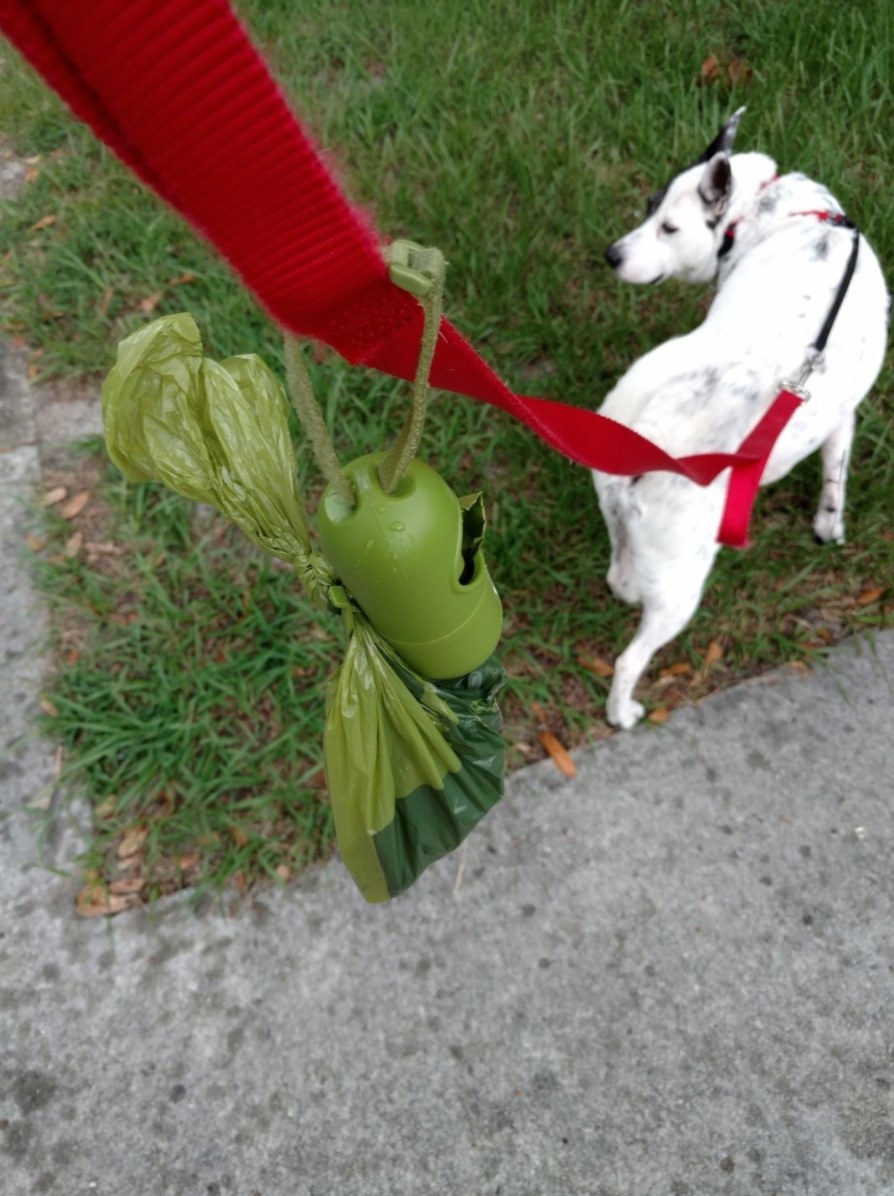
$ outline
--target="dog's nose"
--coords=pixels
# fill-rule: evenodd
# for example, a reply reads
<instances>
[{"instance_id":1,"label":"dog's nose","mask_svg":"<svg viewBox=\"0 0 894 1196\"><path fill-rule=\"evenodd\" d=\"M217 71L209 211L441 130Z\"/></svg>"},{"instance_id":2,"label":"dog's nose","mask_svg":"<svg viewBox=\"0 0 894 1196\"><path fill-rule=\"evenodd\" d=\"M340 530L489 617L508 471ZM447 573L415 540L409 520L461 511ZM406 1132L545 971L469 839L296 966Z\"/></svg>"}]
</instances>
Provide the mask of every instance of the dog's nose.
<instances>
[{"instance_id":1,"label":"dog's nose","mask_svg":"<svg viewBox=\"0 0 894 1196\"><path fill-rule=\"evenodd\" d=\"M617 243L609 246L605 251L605 259L611 268L617 270L620 266L623 260L623 253L618 247Z\"/></svg>"}]
</instances>

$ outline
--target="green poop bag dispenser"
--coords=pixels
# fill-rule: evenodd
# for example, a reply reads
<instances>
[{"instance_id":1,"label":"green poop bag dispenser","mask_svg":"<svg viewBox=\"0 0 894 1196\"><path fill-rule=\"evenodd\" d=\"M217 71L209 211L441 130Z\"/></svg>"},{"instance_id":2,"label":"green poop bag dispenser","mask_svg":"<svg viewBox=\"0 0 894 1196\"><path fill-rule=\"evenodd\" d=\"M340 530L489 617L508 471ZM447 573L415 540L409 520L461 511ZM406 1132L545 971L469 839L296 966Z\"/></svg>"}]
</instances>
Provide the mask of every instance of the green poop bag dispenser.
<instances>
[{"instance_id":1,"label":"green poop bag dispenser","mask_svg":"<svg viewBox=\"0 0 894 1196\"><path fill-rule=\"evenodd\" d=\"M444 480L430 467L416 458L391 494L384 490L379 472L387 454L375 453L351 461L344 469L356 499L353 507L331 486L325 491L317 513L317 529L322 548L338 576L376 630L416 673L438 679L457 678L479 667L496 648L502 629L502 606L487 570L481 547L485 526L483 500L479 494L460 500Z\"/></svg>"}]
</instances>

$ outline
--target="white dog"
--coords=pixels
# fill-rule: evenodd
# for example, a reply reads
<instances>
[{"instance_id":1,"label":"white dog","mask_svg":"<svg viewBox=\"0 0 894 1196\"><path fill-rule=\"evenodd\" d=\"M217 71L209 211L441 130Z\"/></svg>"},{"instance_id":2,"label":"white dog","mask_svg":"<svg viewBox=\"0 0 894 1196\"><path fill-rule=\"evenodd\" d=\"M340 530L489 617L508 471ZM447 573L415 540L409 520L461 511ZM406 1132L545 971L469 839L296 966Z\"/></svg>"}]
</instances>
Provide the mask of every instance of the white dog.
<instances>
[{"instance_id":1,"label":"white dog","mask_svg":"<svg viewBox=\"0 0 894 1196\"><path fill-rule=\"evenodd\" d=\"M659 346L637 361L606 398L600 412L648 437L676 457L716 451L736 451L787 380L808 377L809 397L795 412L771 453L761 484L780 479L808 454L821 447L824 481L814 529L819 540L843 542L845 485L857 407L879 374L886 346L888 295L878 260L869 245L843 217L839 204L825 188L798 173L777 176L775 162L759 152L730 155L742 109L722 129L698 163L679 174L650 201L646 222L608 248L606 258L622 281L653 284L672 277L699 283L718 277L717 293L702 325ZM652 472L630 479L594 471L594 482L611 541L610 589L623 601L642 604L642 619L633 641L617 659L606 711L609 722L628 729L642 717L643 707L633 699L633 690L653 654L682 630L696 611L715 556L729 470L705 488L671 472ZM821 355L812 349L843 288L856 236L859 240L854 272Z\"/></svg>"}]
</instances>

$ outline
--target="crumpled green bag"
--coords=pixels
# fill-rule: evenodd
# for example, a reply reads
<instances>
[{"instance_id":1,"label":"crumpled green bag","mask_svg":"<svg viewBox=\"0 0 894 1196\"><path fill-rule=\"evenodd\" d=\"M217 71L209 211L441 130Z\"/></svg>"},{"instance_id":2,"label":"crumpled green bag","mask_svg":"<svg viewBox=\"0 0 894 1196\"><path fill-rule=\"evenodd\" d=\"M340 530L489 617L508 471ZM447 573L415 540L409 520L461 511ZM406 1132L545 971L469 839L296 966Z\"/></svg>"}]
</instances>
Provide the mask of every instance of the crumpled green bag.
<instances>
[{"instance_id":1,"label":"crumpled green bag","mask_svg":"<svg viewBox=\"0 0 894 1196\"><path fill-rule=\"evenodd\" d=\"M281 383L257 355L234 356L218 364L204 356L199 330L188 313L159 318L124 340L102 390L103 419L110 458L130 481L158 480L185 497L211 504L234 521L253 542L294 566L313 599L341 612L349 635L345 660L328 686L324 747L327 780L341 855L366 900L381 902L407 889L430 863L455 849L502 794L504 751L497 695L506 677L494 655L462 679L435 683L414 673L374 630L320 554L313 552L302 501L297 489L293 451L288 429L288 401Z\"/></svg>"}]
</instances>

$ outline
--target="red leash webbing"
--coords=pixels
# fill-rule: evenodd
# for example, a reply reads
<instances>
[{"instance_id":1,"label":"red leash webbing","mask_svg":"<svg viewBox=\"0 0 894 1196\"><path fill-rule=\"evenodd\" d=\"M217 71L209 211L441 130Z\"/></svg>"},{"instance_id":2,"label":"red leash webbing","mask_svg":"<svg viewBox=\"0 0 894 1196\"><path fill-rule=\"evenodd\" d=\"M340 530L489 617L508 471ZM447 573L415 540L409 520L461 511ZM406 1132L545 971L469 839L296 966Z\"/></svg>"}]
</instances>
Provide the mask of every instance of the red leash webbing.
<instances>
[{"instance_id":1,"label":"red leash webbing","mask_svg":"<svg viewBox=\"0 0 894 1196\"><path fill-rule=\"evenodd\" d=\"M803 400L791 391L784 389L779 392L771 406L740 447L741 455L753 455L754 459L747 465L742 465L732 471L729 482L723 516L717 539L724 544L746 547L748 543L748 527L754 502L767 461L782 431Z\"/></svg>"},{"instance_id":2,"label":"red leash webbing","mask_svg":"<svg viewBox=\"0 0 894 1196\"><path fill-rule=\"evenodd\" d=\"M0 28L79 116L148 184L211 242L283 327L328 344L351 363L363 363L406 380L415 376L423 317L415 298L391 283L372 223L345 199L225 0L0 0ZM444 319L431 374L431 385L492 403L525 423L551 446L582 465L626 476L658 469L680 473L702 486L732 466L733 478L720 540L744 545L751 502L770 447L757 449L751 441L768 421L780 431L792 411L774 406L738 453L674 458L635 432L593 412L554 401L517 395L505 385L448 321Z\"/></svg>"}]
</instances>

